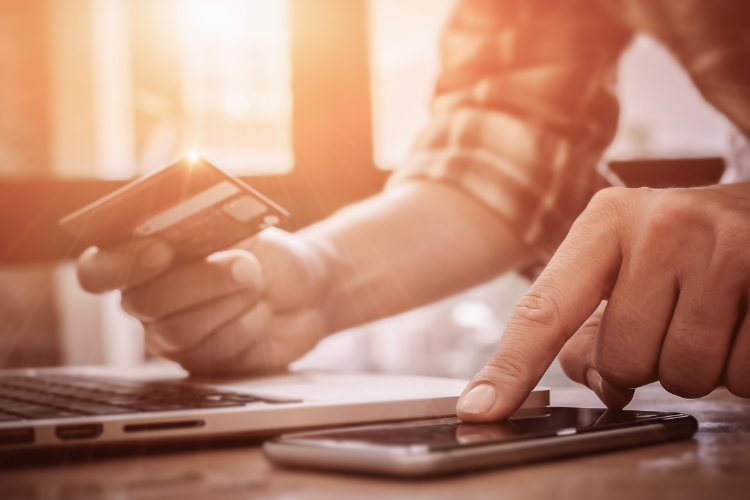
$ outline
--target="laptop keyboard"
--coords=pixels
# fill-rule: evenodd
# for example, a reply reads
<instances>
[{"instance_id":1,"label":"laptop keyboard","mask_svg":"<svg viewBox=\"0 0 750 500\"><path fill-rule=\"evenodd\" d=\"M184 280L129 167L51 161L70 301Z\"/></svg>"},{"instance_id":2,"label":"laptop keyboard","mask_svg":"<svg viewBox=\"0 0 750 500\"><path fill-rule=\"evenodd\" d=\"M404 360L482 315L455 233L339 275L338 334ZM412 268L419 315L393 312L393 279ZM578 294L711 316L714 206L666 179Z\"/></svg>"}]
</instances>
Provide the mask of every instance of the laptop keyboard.
<instances>
[{"instance_id":1,"label":"laptop keyboard","mask_svg":"<svg viewBox=\"0 0 750 500\"><path fill-rule=\"evenodd\" d=\"M262 402L275 404L300 402L299 400L270 398L179 383L157 383L62 375L48 376L34 376L14 375L0 377L0 423L21 420L76 418L83 416L99 416L148 412L180 411L197 409L239 407L252 403Z\"/></svg>"}]
</instances>

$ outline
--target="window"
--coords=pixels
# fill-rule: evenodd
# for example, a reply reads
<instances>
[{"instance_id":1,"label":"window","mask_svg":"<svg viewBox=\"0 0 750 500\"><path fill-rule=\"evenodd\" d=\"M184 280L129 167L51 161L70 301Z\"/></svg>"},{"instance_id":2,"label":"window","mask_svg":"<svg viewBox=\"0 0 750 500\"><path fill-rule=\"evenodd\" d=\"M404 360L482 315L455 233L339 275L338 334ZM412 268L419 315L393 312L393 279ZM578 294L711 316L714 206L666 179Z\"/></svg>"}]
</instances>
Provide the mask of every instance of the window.
<instances>
[{"instance_id":1,"label":"window","mask_svg":"<svg viewBox=\"0 0 750 500\"><path fill-rule=\"evenodd\" d=\"M177 3L180 31L182 99L184 113L184 134L180 150L198 152L214 163L237 173L253 174L286 172L292 168L293 158L291 147L291 77L287 4L286 0L182 0Z\"/></svg>"},{"instance_id":2,"label":"window","mask_svg":"<svg viewBox=\"0 0 750 500\"><path fill-rule=\"evenodd\" d=\"M217 165L240 175L276 174L291 171L293 164L291 136L292 120L291 70L288 4L286 0L98 0L87 2L53 2L51 19L55 30L51 53L55 62L53 84L56 119L52 130L59 148L54 151L55 171L63 177L96 177L108 179L125 179L162 168L190 152L198 152ZM87 40L80 33L89 33Z\"/></svg>"},{"instance_id":3,"label":"window","mask_svg":"<svg viewBox=\"0 0 750 500\"><path fill-rule=\"evenodd\" d=\"M728 120L704 100L688 76L665 47L654 39L640 34L625 52L620 62L618 89L621 109L618 134L606 154L606 159L627 160L649 158L671 158L727 156L734 128Z\"/></svg>"},{"instance_id":4,"label":"window","mask_svg":"<svg viewBox=\"0 0 750 500\"><path fill-rule=\"evenodd\" d=\"M375 161L379 168L392 169L405 159L416 135L429 119L429 103L439 70L438 40L440 31L455 0L369 0L370 30L370 64L373 110L373 132Z\"/></svg>"}]
</instances>

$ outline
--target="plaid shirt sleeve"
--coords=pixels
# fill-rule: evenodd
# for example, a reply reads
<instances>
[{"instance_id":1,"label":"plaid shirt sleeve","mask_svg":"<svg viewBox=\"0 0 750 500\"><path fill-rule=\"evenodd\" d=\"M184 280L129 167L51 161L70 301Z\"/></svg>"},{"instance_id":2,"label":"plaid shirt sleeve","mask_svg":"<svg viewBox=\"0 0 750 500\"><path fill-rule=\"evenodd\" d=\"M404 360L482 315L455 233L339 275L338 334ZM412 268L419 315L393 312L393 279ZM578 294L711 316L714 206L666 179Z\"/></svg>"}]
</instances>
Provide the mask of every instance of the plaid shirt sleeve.
<instances>
[{"instance_id":1,"label":"plaid shirt sleeve","mask_svg":"<svg viewBox=\"0 0 750 500\"><path fill-rule=\"evenodd\" d=\"M601 154L615 134L619 108L613 91L618 57L631 38L631 31L592 0L461 0L455 9L443 33L441 44L442 69L433 99L431 123L421 132L406 163L391 176L389 186L415 178L427 178L450 183L470 194L511 224L527 244L537 252L539 264L546 264L596 190L608 185L596 170Z\"/></svg>"}]
</instances>

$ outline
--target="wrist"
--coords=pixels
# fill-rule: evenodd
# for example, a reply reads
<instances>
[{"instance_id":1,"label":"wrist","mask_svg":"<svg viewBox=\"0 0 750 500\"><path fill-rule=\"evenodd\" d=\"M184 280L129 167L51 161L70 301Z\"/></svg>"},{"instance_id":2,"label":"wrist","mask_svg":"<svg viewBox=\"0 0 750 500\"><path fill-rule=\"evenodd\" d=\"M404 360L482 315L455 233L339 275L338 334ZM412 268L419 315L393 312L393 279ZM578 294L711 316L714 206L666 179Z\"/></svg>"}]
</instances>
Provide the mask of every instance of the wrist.
<instances>
[{"instance_id":1,"label":"wrist","mask_svg":"<svg viewBox=\"0 0 750 500\"><path fill-rule=\"evenodd\" d=\"M342 322L340 317L347 306L339 303L337 308L331 305L337 300L333 297L340 295L335 291L342 281L343 268L345 267L343 253L336 245L328 232L321 226L325 225L330 221L324 221L299 231L295 235L303 245L307 255L308 273L314 284L311 289L312 297L312 307L318 310L324 325L322 338L343 329L339 326Z\"/></svg>"}]
</instances>

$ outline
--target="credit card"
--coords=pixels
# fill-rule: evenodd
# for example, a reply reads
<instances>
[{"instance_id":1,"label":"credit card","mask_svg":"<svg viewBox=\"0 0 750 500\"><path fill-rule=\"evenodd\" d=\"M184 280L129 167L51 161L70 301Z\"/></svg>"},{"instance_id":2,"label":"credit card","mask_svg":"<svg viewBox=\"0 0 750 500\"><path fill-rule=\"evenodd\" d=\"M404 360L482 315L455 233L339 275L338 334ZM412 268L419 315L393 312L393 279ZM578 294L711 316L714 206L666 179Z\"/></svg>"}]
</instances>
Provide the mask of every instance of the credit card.
<instances>
[{"instance_id":1,"label":"credit card","mask_svg":"<svg viewBox=\"0 0 750 500\"><path fill-rule=\"evenodd\" d=\"M224 249L269 227L280 223L289 216L287 211L232 175L226 173L201 158L191 159L186 158L168 167L133 182L65 217L59 221L61 228L87 244L105 248L117 246L139 238L158 237L168 242L176 252L175 261L185 261L200 258Z\"/></svg>"}]
</instances>

